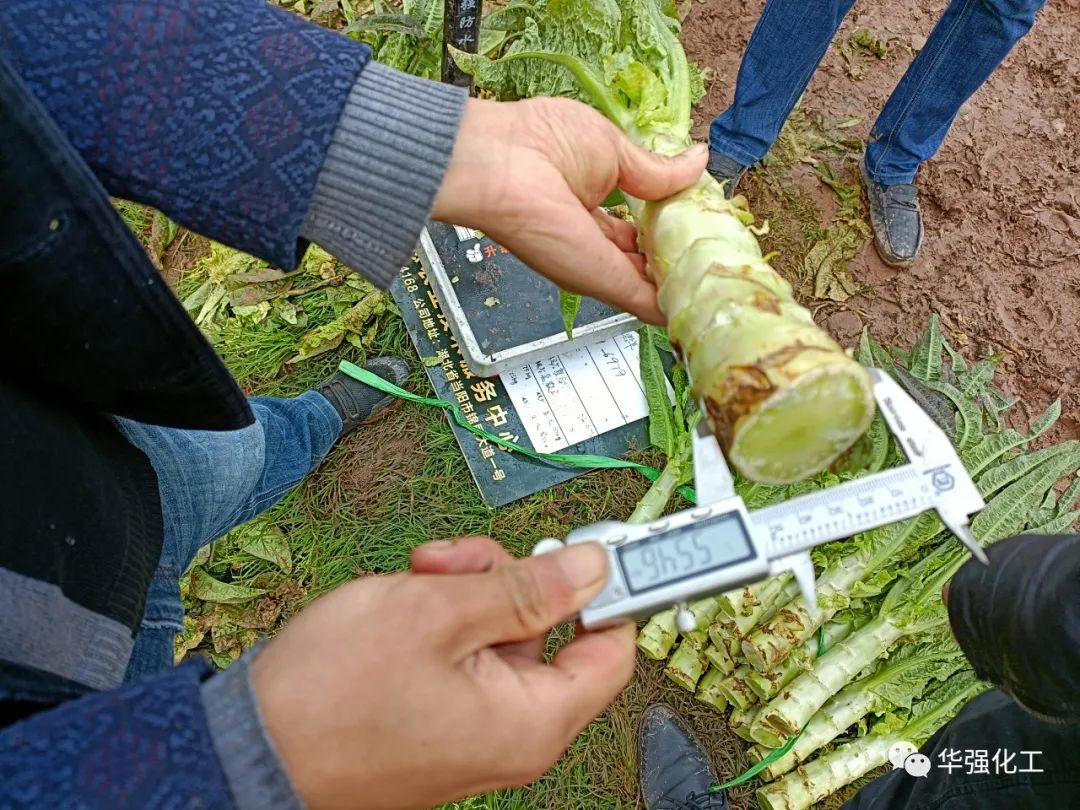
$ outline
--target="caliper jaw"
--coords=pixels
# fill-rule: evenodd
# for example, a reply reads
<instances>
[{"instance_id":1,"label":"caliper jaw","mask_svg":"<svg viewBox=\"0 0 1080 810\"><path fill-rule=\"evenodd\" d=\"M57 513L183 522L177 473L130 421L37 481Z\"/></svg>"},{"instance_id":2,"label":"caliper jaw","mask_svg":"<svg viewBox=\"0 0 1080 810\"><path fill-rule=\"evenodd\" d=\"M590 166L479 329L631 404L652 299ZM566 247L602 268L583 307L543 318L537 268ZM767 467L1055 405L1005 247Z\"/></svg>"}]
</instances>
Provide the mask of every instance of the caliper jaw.
<instances>
[{"instance_id":1,"label":"caliper jaw","mask_svg":"<svg viewBox=\"0 0 1080 810\"><path fill-rule=\"evenodd\" d=\"M874 393L881 412L912 466L919 471L933 491L935 509L944 524L981 563L988 564L989 560L968 526L968 516L984 508L985 502L956 452L951 441L922 408L888 375L877 369L870 369L874 382Z\"/></svg>"},{"instance_id":2,"label":"caliper jaw","mask_svg":"<svg viewBox=\"0 0 1080 810\"><path fill-rule=\"evenodd\" d=\"M769 562L769 574L774 575L786 572L792 573L799 587L803 599L812 618L817 619L819 615L816 591L816 574L809 552L799 552L794 554L778 558Z\"/></svg>"}]
</instances>

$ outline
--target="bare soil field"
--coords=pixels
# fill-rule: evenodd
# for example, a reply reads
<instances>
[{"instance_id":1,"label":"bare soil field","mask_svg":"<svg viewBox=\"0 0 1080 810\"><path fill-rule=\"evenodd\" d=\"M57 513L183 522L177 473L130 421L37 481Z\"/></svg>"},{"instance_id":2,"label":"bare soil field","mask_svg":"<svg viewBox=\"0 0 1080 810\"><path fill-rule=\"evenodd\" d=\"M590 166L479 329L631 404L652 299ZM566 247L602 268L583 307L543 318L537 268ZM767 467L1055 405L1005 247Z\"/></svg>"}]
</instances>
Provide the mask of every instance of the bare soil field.
<instances>
[{"instance_id":1,"label":"bare soil field","mask_svg":"<svg viewBox=\"0 0 1080 810\"><path fill-rule=\"evenodd\" d=\"M1080 108L1080 0L1051 0L1042 10L1032 30L962 110L937 156L924 165L916 182L920 189L927 235L916 266L899 271L883 264L868 239L848 263L848 275L866 291L840 304L829 303L818 314L833 334L850 346L865 325L882 342L909 346L932 312L939 312L947 336L970 356L990 350L1005 355L1000 373L1006 389L1022 396L1027 415L1038 414L1054 397L1063 397L1063 417L1051 438L1080 438ZM849 16L809 86L798 110L808 120L859 120L847 131L865 140L877 114L947 4L944 0L888 0L859 3ZM708 0L694 2L684 24L683 41L689 57L713 73L708 93L696 110L696 137L706 140L708 123L731 102L741 54L764 3L759 0ZM753 210L777 215L785 208L778 195L794 187L816 202L827 219L833 195L815 173L795 164L780 182L767 183L751 174L743 187ZM889 46L882 59L845 47L858 29L867 29ZM781 246L778 266L800 258ZM855 183L854 165L846 165L844 181Z\"/></svg>"}]
</instances>

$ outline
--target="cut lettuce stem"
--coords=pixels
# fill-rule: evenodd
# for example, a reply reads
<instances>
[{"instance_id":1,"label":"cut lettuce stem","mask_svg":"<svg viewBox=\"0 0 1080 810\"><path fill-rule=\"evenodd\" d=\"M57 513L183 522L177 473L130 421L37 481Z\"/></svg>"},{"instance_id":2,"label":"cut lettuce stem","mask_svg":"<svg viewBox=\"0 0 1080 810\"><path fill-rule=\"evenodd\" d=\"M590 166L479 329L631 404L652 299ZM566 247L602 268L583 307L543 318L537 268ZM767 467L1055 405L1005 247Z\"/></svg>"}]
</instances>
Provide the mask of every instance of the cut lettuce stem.
<instances>
[{"instance_id":1,"label":"cut lettuce stem","mask_svg":"<svg viewBox=\"0 0 1080 810\"><path fill-rule=\"evenodd\" d=\"M718 684L724 678L724 673L714 668L710 668L698 683L695 695L697 700L721 711L727 709L727 701L725 695L718 688Z\"/></svg>"},{"instance_id":2,"label":"cut lettuce stem","mask_svg":"<svg viewBox=\"0 0 1080 810\"><path fill-rule=\"evenodd\" d=\"M669 660L664 672L668 678L688 691L694 692L698 682L708 667L708 660L704 654L704 649L708 641L707 633L703 630L697 630L685 635Z\"/></svg>"},{"instance_id":3,"label":"cut lettuce stem","mask_svg":"<svg viewBox=\"0 0 1080 810\"><path fill-rule=\"evenodd\" d=\"M960 672L933 690L921 703L912 708L913 718L898 731L871 733L844 744L789 773L781 779L758 790L756 797L761 810L805 810L873 770L889 762L889 751L895 743L906 742L918 747L950 720L969 701L989 688L988 684L976 680L971 672Z\"/></svg>"},{"instance_id":4,"label":"cut lettuce stem","mask_svg":"<svg viewBox=\"0 0 1080 810\"><path fill-rule=\"evenodd\" d=\"M885 660L875 672L848 685L828 701L811 719L789 752L766 767L762 774L767 781L778 778L811 756L868 715L905 707L921 696L927 685L934 679L943 680L965 665L963 654L947 634L922 644L907 645L900 653ZM760 744L751 749L750 758L756 763L773 750Z\"/></svg>"},{"instance_id":5,"label":"cut lettuce stem","mask_svg":"<svg viewBox=\"0 0 1080 810\"><path fill-rule=\"evenodd\" d=\"M763 673L753 670L745 678L747 684L762 701L769 701L800 674L812 668L817 658L819 644L816 635L808 640L776 668L768 673ZM829 650L853 632L856 626L855 622L849 621L831 621L825 624L823 629L825 650Z\"/></svg>"}]
</instances>

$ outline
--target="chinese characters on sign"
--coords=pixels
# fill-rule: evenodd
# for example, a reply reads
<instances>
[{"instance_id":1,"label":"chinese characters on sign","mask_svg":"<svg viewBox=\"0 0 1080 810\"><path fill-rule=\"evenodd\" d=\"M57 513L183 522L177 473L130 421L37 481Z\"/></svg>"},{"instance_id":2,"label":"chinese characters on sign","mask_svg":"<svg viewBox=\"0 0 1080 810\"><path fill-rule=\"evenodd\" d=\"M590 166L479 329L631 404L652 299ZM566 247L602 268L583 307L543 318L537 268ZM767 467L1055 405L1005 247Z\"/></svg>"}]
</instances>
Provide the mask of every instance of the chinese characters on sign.
<instances>
[{"instance_id":1,"label":"chinese characters on sign","mask_svg":"<svg viewBox=\"0 0 1080 810\"><path fill-rule=\"evenodd\" d=\"M482 14L482 0L446 0L444 14L444 43L448 43L459 50L470 53L476 53L479 41L480 21ZM461 86L471 86L471 77L460 70L443 45L442 78L444 82L448 82Z\"/></svg>"},{"instance_id":2,"label":"chinese characters on sign","mask_svg":"<svg viewBox=\"0 0 1080 810\"><path fill-rule=\"evenodd\" d=\"M444 375L456 404L469 424L494 432L508 423L503 405L495 401L497 394L495 383L489 380L471 381L476 378L462 357L437 299L428 284L424 268L410 269L403 271L402 278L406 291L412 294L412 302L424 334L433 345L448 341L448 345L436 349L434 356ZM505 480L506 472L500 465L493 446L486 438L472 434L479 447L481 457L490 463L492 481ZM516 435L504 430L508 441L516 441ZM420 296L422 283L425 296Z\"/></svg>"}]
</instances>

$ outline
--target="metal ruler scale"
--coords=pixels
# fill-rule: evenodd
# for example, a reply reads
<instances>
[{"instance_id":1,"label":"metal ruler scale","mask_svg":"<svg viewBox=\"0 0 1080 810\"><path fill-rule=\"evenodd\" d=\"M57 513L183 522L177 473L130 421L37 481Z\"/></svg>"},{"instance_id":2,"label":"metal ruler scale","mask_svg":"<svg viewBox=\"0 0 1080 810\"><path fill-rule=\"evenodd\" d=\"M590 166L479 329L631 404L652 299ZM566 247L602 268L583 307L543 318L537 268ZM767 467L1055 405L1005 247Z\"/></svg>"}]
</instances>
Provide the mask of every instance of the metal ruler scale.
<instances>
[{"instance_id":1,"label":"metal ruler scale","mask_svg":"<svg viewBox=\"0 0 1080 810\"><path fill-rule=\"evenodd\" d=\"M918 515L934 507L933 489L922 474L910 464L849 482L836 488L808 494L752 512L751 519L755 527L763 532L770 548L769 557L780 557L808 550L827 542Z\"/></svg>"}]
</instances>

